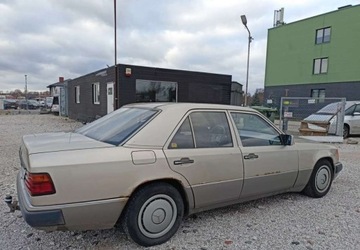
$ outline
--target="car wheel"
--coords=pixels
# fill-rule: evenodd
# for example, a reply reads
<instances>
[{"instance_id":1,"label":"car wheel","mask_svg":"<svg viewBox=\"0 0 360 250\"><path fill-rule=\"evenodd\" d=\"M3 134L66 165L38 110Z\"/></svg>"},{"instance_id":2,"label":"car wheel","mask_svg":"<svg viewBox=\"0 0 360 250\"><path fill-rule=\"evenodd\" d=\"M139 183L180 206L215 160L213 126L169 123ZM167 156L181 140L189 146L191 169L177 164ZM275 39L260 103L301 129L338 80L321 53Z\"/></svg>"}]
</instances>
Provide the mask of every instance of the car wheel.
<instances>
[{"instance_id":1,"label":"car wheel","mask_svg":"<svg viewBox=\"0 0 360 250\"><path fill-rule=\"evenodd\" d=\"M333 179L333 173L332 166L330 162L326 160L321 160L316 163L316 164L311 175L310 179L303 192L306 195L315 198L320 198L326 195L330 189Z\"/></svg>"},{"instance_id":2,"label":"car wheel","mask_svg":"<svg viewBox=\"0 0 360 250\"><path fill-rule=\"evenodd\" d=\"M345 124L343 128L343 137L344 139L348 137L349 135L349 126Z\"/></svg>"},{"instance_id":3,"label":"car wheel","mask_svg":"<svg viewBox=\"0 0 360 250\"><path fill-rule=\"evenodd\" d=\"M130 238L138 244L146 247L161 244L168 240L177 232L182 220L184 212L184 207L183 200L178 190L174 187L165 183L153 183L139 190L131 197L127 207L123 221L124 230Z\"/></svg>"}]
</instances>

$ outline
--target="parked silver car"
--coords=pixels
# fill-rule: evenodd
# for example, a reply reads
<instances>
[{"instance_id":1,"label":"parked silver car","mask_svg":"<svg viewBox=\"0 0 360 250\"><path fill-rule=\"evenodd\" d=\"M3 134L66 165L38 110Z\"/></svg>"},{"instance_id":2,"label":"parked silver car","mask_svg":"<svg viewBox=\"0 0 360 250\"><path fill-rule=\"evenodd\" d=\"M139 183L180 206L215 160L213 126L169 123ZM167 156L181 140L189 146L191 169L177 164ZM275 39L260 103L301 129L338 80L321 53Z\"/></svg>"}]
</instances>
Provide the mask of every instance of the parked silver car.
<instances>
[{"instance_id":1,"label":"parked silver car","mask_svg":"<svg viewBox=\"0 0 360 250\"><path fill-rule=\"evenodd\" d=\"M172 103L151 103L127 105L71 133L48 133L24 136L20 150L21 167L17 180L17 189L21 211L26 222L33 227L47 231L58 230L81 230L110 228L120 222L129 236L137 243L143 246L150 246L163 243L172 237L178 229L184 216L201 211L286 192L301 192L311 197L320 198L329 192L332 182L343 167L340 162L337 148L326 144L304 143L294 143L293 137L285 134L264 116L253 109L228 105Z\"/></svg>"},{"instance_id":2,"label":"parked silver car","mask_svg":"<svg viewBox=\"0 0 360 250\"><path fill-rule=\"evenodd\" d=\"M360 135L360 101L345 101L345 112L343 128L343 137L346 138L352 135ZM331 103L327 105L313 114L305 118L304 121L329 121L330 124L328 134L336 134L337 119L336 112L338 111L341 104L340 102L334 102L336 103Z\"/></svg>"}]
</instances>

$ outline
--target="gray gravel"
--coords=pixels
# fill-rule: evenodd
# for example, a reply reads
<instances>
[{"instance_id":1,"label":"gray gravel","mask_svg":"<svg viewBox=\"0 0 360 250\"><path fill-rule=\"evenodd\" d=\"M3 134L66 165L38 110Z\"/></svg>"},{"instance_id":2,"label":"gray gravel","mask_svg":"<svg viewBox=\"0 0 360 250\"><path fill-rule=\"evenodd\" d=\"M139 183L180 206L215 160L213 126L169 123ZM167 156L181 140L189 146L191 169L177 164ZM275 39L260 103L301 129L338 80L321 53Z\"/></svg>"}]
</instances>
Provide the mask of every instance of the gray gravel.
<instances>
[{"instance_id":1,"label":"gray gravel","mask_svg":"<svg viewBox=\"0 0 360 250\"><path fill-rule=\"evenodd\" d=\"M360 159L359 149L360 145L346 144L336 144L340 149L341 159L345 167L334 183L328 195L321 199L313 199L297 194L286 194L237 205L221 209L200 213L184 220L182 226L174 237L167 243L149 249L289 249L360 249L360 192L359 187L360 171L359 167ZM3 202L0 206L0 249L142 249L127 239L121 230L115 229L97 231L75 232L57 232L47 233L33 229L25 223L19 211L8 213L8 208ZM31 114L33 115L0 115L0 194L3 199L7 193L16 196L15 183L15 177L19 168L18 150L20 143L21 136L25 134L38 133L54 131L70 131L82 125L78 123L61 117L50 115ZM359 142L360 138L352 138Z\"/></svg>"}]
</instances>

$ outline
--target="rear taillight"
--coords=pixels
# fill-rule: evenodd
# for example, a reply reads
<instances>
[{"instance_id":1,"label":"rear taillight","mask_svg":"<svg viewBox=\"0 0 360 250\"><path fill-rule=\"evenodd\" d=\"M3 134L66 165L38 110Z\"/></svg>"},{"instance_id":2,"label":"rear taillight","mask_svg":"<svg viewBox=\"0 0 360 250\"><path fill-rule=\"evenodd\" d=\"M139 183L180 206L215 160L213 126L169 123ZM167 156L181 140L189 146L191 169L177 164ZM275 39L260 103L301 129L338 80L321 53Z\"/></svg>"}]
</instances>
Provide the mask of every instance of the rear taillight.
<instances>
[{"instance_id":1,"label":"rear taillight","mask_svg":"<svg viewBox=\"0 0 360 250\"><path fill-rule=\"evenodd\" d=\"M47 173L27 173L25 176L25 183L28 190L31 196L36 196L47 195L56 193L52 180L49 174Z\"/></svg>"}]
</instances>

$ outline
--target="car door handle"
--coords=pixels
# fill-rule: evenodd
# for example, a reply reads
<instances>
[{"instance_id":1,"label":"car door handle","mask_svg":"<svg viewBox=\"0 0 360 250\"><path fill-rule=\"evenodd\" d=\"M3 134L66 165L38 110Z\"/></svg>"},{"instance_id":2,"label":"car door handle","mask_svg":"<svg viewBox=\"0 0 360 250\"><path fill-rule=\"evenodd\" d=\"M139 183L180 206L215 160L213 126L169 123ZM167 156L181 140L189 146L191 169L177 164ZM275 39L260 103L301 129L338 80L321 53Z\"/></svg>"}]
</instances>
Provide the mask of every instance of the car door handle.
<instances>
[{"instance_id":1,"label":"car door handle","mask_svg":"<svg viewBox=\"0 0 360 250\"><path fill-rule=\"evenodd\" d=\"M251 153L249 154L244 156L244 159L255 159L259 158L259 156L253 153Z\"/></svg>"},{"instance_id":2,"label":"car door handle","mask_svg":"<svg viewBox=\"0 0 360 250\"><path fill-rule=\"evenodd\" d=\"M195 162L194 161L194 160L191 159L187 157L183 157L185 158L181 158L180 160L176 160L174 161L174 165L190 164Z\"/></svg>"}]
</instances>

